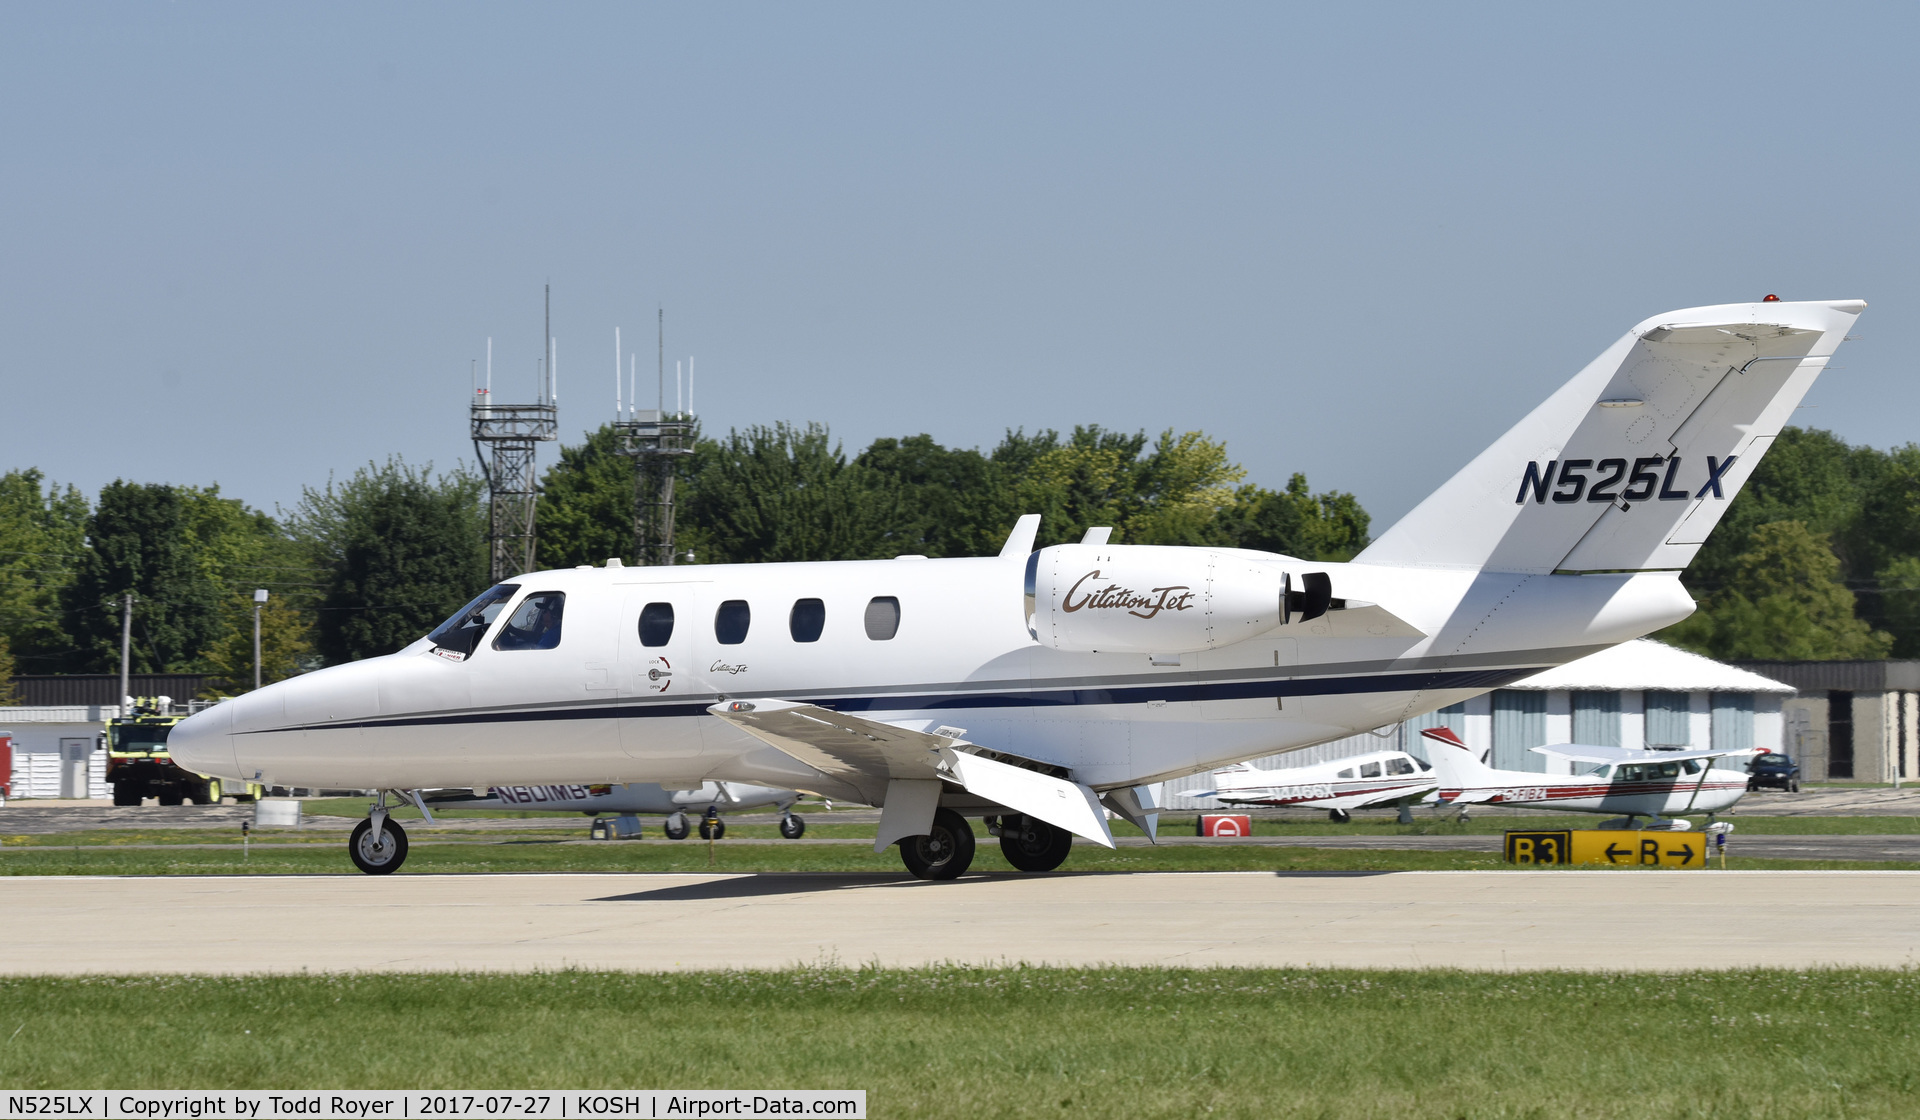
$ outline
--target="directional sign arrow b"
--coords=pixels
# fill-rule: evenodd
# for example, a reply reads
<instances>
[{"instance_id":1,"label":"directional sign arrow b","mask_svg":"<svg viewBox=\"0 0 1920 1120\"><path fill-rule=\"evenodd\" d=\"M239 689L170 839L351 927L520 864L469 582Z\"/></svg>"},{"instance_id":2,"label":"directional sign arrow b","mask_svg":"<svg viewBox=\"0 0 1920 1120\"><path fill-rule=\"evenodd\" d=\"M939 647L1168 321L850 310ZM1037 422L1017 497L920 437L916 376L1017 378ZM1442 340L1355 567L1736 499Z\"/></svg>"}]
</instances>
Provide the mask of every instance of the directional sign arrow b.
<instances>
[{"instance_id":1,"label":"directional sign arrow b","mask_svg":"<svg viewBox=\"0 0 1920 1120\"><path fill-rule=\"evenodd\" d=\"M1614 844L1610 843L1604 852L1610 863L1617 862L1620 855L1632 854L1632 849L1618 850Z\"/></svg>"}]
</instances>

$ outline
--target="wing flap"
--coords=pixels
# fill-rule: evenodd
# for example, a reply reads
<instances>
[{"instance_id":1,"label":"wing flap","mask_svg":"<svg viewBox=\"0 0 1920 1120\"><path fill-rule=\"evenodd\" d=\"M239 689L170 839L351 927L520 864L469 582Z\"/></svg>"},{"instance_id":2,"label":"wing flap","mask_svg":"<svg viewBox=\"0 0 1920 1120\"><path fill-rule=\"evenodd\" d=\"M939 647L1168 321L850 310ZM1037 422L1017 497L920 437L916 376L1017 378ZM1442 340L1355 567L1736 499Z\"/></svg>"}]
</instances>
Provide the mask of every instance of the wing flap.
<instances>
[{"instance_id":1,"label":"wing flap","mask_svg":"<svg viewBox=\"0 0 1920 1120\"><path fill-rule=\"evenodd\" d=\"M1097 795L1085 785L960 751L944 752L952 772L968 791L1111 848L1115 846Z\"/></svg>"}]
</instances>

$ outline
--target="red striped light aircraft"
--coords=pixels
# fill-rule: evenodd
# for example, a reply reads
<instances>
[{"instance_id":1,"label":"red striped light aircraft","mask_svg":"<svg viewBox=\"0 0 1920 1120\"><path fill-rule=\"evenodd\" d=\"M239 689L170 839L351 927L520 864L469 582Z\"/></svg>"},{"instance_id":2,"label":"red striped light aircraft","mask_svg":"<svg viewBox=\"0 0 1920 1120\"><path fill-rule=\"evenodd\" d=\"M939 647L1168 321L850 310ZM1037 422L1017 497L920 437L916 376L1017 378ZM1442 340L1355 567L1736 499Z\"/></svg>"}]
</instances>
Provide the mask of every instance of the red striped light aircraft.
<instances>
[{"instance_id":1,"label":"red striped light aircraft","mask_svg":"<svg viewBox=\"0 0 1920 1120\"><path fill-rule=\"evenodd\" d=\"M1754 748L1668 751L1570 744L1531 748L1536 754L1599 767L1592 773L1563 776L1488 767L1452 730L1442 727L1420 732L1430 743L1429 753L1439 784L1440 802L1462 806L1462 820L1470 813L1469 806L1483 804L1614 815L1618 818L1600 822L1599 827L1686 830L1692 826L1681 814L1704 813L1710 817L1735 805L1747 790L1747 771L1712 767L1713 758L1752 756ZM1636 827L1637 817L1648 821Z\"/></svg>"},{"instance_id":2,"label":"red striped light aircraft","mask_svg":"<svg viewBox=\"0 0 1920 1120\"><path fill-rule=\"evenodd\" d=\"M1429 764L1403 751L1380 751L1294 768L1264 770L1241 764L1213 772L1217 789L1186 795L1198 798L1216 798L1222 805L1240 807L1325 808L1334 822L1346 823L1354 809L1399 806L1403 821L1411 822L1411 806L1429 798L1439 786Z\"/></svg>"}]
</instances>

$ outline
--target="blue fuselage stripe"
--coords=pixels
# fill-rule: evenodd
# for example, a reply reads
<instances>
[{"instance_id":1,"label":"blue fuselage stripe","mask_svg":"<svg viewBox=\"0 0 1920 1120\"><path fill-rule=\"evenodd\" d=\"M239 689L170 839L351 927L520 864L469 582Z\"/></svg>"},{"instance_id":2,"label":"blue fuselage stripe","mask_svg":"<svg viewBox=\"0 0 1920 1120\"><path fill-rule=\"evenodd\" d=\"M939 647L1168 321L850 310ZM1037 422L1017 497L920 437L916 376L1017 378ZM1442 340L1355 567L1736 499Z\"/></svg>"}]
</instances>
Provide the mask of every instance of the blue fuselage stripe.
<instances>
[{"instance_id":1,"label":"blue fuselage stripe","mask_svg":"<svg viewBox=\"0 0 1920 1120\"><path fill-rule=\"evenodd\" d=\"M1462 671L1439 671L1324 678L1284 679L1063 689L1020 692L953 692L923 695L892 694L854 697L795 697L828 709L848 712L1015 708L1062 708L1086 706L1320 696L1453 689L1493 689L1540 672L1540 666ZM367 719L272 729L294 731L579 720L688 717L706 715L708 704L635 702L614 705L489 712L469 712Z\"/></svg>"}]
</instances>

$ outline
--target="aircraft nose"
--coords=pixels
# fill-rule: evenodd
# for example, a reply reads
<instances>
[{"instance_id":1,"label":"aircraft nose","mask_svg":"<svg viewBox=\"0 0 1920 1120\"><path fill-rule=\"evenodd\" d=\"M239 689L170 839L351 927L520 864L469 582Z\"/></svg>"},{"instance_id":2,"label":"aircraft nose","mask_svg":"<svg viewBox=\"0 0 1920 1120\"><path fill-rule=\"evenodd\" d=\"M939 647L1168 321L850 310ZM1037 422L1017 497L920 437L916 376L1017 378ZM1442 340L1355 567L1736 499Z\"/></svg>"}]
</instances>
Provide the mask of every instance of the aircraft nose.
<instances>
[{"instance_id":1,"label":"aircraft nose","mask_svg":"<svg viewBox=\"0 0 1920 1120\"><path fill-rule=\"evenodd\" d=\"M193 715L175 725L168 737L168 751L174 761L189 770L200 774L226 779L240 779L231 730L232 716L232 701L220 703Z\"/></svg>"}]
</instances>

